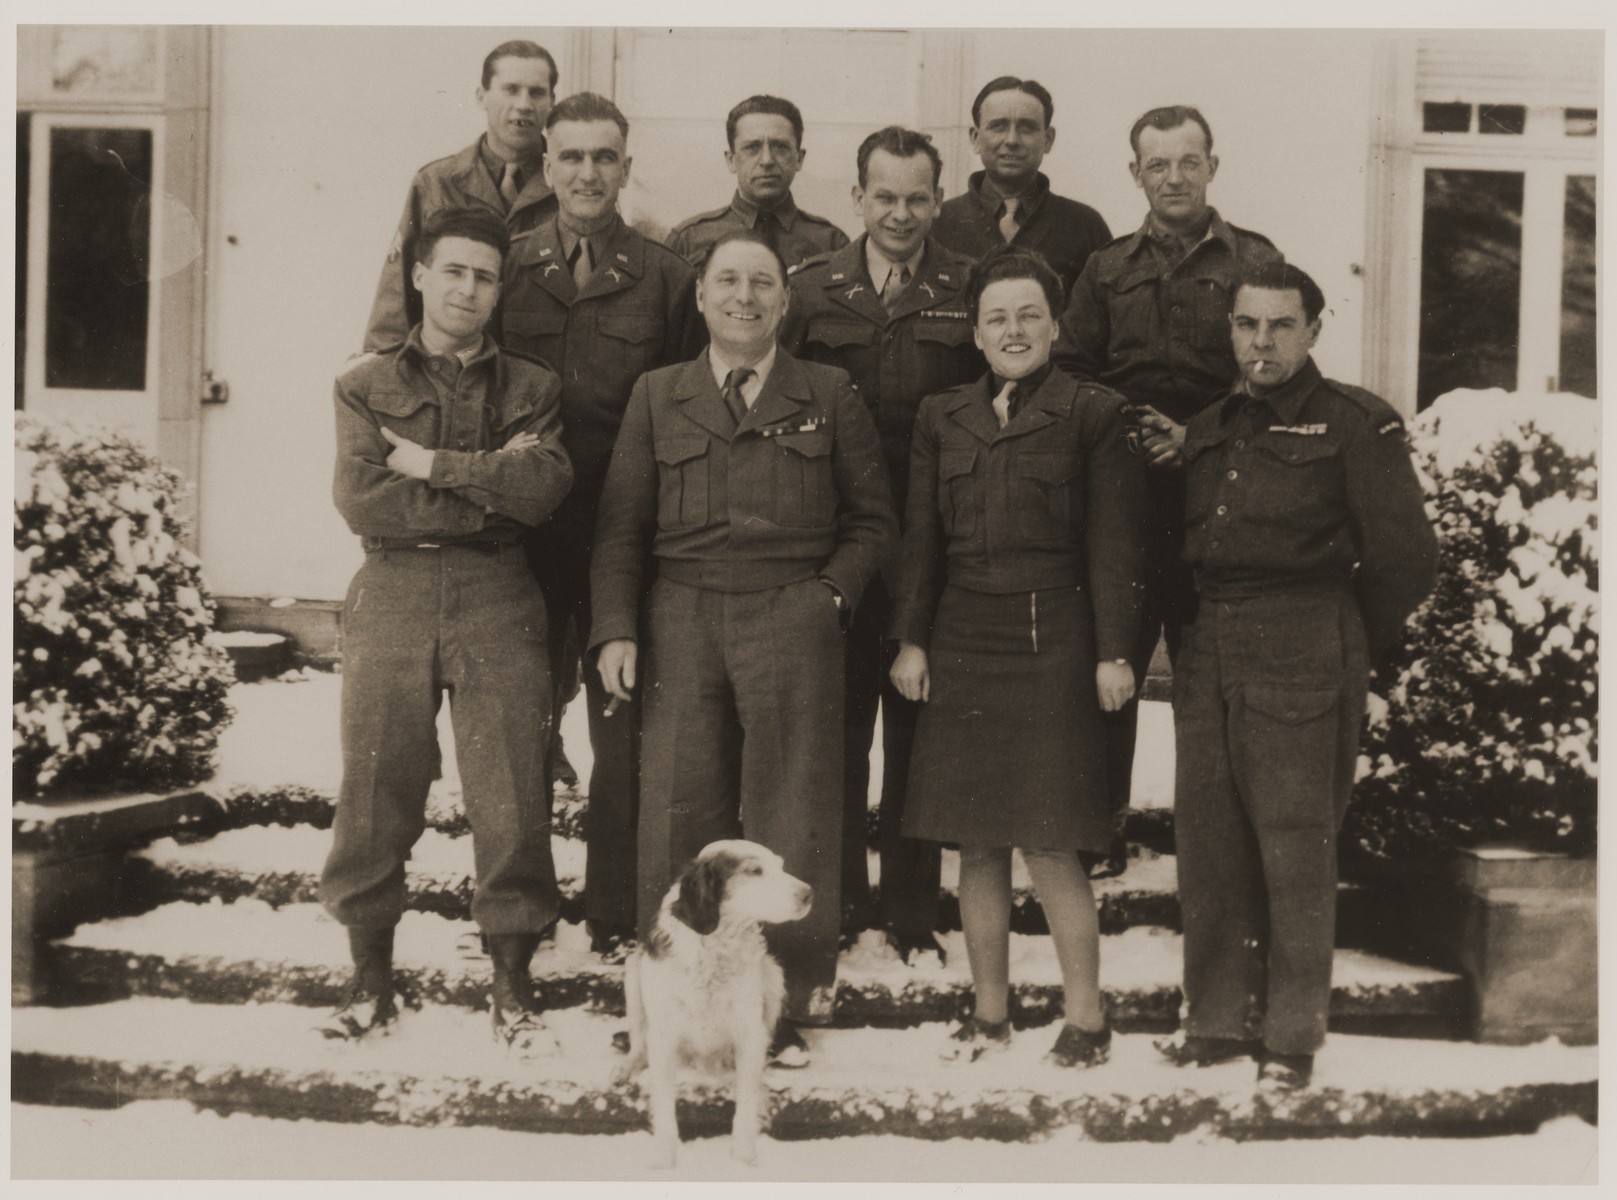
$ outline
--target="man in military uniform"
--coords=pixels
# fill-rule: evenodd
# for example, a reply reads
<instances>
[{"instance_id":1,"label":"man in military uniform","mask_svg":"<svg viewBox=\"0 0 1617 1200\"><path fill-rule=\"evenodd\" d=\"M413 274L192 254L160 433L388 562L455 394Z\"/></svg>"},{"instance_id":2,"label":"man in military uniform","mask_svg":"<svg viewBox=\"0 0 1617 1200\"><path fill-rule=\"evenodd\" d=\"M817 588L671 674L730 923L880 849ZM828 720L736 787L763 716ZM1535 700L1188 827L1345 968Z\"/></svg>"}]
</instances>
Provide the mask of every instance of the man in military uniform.
<instances>
[{"instance_id":1,"label":"man in military uniform","mask_svg":"<svg viewBox=\"0 0 1617 1200\"><path fill-rule=\"evenodd\" d=\"M745 836L781 853L786 869L814 887L814 907L804 920L770 930L786 976L785 1022L773 1048L781 1066L806 1065L806 1047L792 1023L825 1023L831 1016L837 962L843 618L858 602L895 542L897 521L870 416L842 370L796 360L776 346L776 334L788 303L786 269L773 245L751 230L721 234L704 268L697 294L712 343L694 362L650 372L635 385L604 491L593 577L595 604L592 638L606 688L626 701L643 675L646 698L640 852L640 922L647 927L678 872L711 840ZM655 583L645 590L654 556Z\"/></svg>"},{"instance_id":2,"label":"man in military uniform","mask_svg":"<svg viewBox=\"0 0 1617 1200\"><path fill-rule=\"evenodd\" d=\"M1183 478L1169 463L1185 424L1235 375L1228 325L1232 280L1245 264L1278 261L1282 256L1265 237L1228 224L1207 202L1207 189L1218 169L1210 127L1196 108L1173 106L1148 111L1132 125L1130 172L1149 203L1145 222L1136 232L1112 241L1092 254L1071 293L1053 358L1077 378L1103 383L1127 396L1144 431L1149 473L1145 608L1131 662L1141 684L1160 635L1172 660L1178 655L1181 628L1194 608L1194 583L1180 557L1183 544ZM1109 718L1108 762L1114 807L1128 804L1138 717L1137 701Z\"/></svg>"},{"instance_id":3,"label":"man in military uniform","mask_svg":"<svg viewBox=\"0 0 1617 1200\"><path fill-rule=\"evenodd\" d=\"M696 215L677 225L668 238L668 245L698 268L710 247L726 230L756 228L781 254L790 269L813 255L847 246L849 238L829 220L798 209L790 191L807 153L802 147L803 119L793 102L770 95L755 95L734 106L726 119L727 165L738 186L729 206Z\"/></svg>"},{"instance_id":4,"label":"man in military uniform","mask_svg":"<svg viewBox=\"0 0 1617 1200\"><path fill-rule=\"evenodd\" d=\"M557 104L547 117L545 175L556 196L558 212L514 240L506 268L502 313L504 345L542 358L562 376L563 441L574 464L575 488L551 520L529 537L530 561L550 607L552 656L558 661L571 619L582 647L590 643L589 567L599 498L622 416L635 380L646 371L693 356L706 338L694 301L692 270L680 257L623 223L615 205L632 166L627 150L628 123L613 102L593 93L578 93ZM617 958L635 919L634 823L637 804L638 705L611 712L597 673L586 665L584 676L594 765L588 787L585 913L596 951Z\"/></svg>"},{"instance_id":5,"label":"man in military uniform","mask_svg":"<svg viewBox=\"0 0 1617 1200\"><path fill-rule=\"evenodd\" d=\"M782 335L782 345L804 359L843 368L873 412L900 512L906 495L912 427L922 398L976 378L987 368L975 344L966 293L970 262L929 237L941 203L941 159L926 135L892 125L868 136L858 149L854 202L867 232L849 247L811 260L792 275L792 303ZM935 936L940 851L935 844L902 839L899 832L917 705L904 699L887 678L891 654L884 640L891 600L879 578L857 611L848 634L843 895L850 929L879 921L906 962L917 949L940 952ZM869 761L879 698L883 724L884 765L878 839L881 861L881 913L870 912L865 830Z\"/></svg>"},{"instance_id":6,"label":"man in military uniform","mask_svg":"<svg viewBox=\"0 0 1617 1200\"><path fill-rule=\"evenodd\" d=\"M975 261L1001 245L1011 244L1040 253L1061 279L1064 294L1070 291L1091 253L1112 239L1103 216L1086 204L1051 193L1049 179L1038 169L1054 144L1053 97L1039 82L1005 75L987 82L972 104L971 144L985 168L971 175L966 193L944 202L932 235L950 249Z\"/></svg>"},{"instance_id":7,"label":"man in military uniform","mask_svg":"<svg viewBox=\"0 0 1617 1200\"><path fill-rule=\"evenodd\" d=\"M393 933L405 903L405 863L425 824L425 803L439 762L436 718L443 693L453 692L452 717L477 872L472 911L493 959L493 1019L496 1034L520 1054L551 1049L527 971L541 934L556 920L559 900L550 846L549 794L542 767L551 714L543 600L521 553L522 530L543 521L567 492L573 474L560 442L559 382L552 370L499 349L484 333L499 294L507 232L499 216L482 207L436 211L422 228L412 280L423 298L423 321L398 343L361 357L337 380L335 504L366 550L343 613L342 735L343 775L320 895L328 910L348 931L356 978L346 1003L321 1028L328 1037L359 1037L391 1025L398 1015L391 968Z\"/></svg>"},{"instance_id":8,"label":"man in military uniform","mask_svg":"<svg viewBox=\"0 0 1617 1200\"><path fill-rule=\"evenodd\" d=\"M414 243L428 215L445 207L484 207L501 217L512 234L524 231L554 212L554 203L540 167L544 150L543 126L554 100L559 70L548 50L531 41L515 40L497 45L485 58L476 97L487 118L487 131L472 145L457 154L428 163L413 177L396 234L381 274L364 341L366 351L399 342L422 317L421 300L410 282L415 258Z\"/></svg>"},{"instance_id":9,"label":"man in military uniform","mask_svg":"<svg viewBox=\"0 0 1617 1200\"><path fill-rule=\"evenodd\" d=\"M1201 1065L1257 1055L1261 1088L1284 1091L1306 1086L1327 1026L1335 929L1336 839L1353 783L1370 666L1395 644L1405 620L1434 586L1438 550L1400 417L1387 403L1360 389L1324 379L1309 355L1321 329L1323 297L1315 282L1295 267L1271 261L1245 268L1237 280L1231 324L1240 380L1190 421L1183 443L1187 497L1186 561L1194 568L1200 604L1180 652L1175 674L1177 863L1184 930L1186 1021L1182 1034L1157 1045L1175 1063Z\"/></svg>"}]
</instances>

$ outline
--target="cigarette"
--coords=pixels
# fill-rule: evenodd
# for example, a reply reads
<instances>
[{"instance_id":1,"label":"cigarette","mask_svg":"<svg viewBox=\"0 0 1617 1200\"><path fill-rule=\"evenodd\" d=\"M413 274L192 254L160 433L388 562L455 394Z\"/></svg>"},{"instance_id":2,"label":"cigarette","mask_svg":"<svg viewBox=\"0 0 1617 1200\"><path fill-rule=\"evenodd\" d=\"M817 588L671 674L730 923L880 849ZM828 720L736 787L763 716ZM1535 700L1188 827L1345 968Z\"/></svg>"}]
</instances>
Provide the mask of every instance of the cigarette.
<instances>
[{"instance_id":1,"label":"cigarette","mask_svg":"<svg viewBox=\"0 0 1617 1200\"><path fill-rule=\"evenodd\" d=\"M621 705L622 701L614 695L606 705L603 716L608 718L612 717Z\"/></svg>"}]
</instances>

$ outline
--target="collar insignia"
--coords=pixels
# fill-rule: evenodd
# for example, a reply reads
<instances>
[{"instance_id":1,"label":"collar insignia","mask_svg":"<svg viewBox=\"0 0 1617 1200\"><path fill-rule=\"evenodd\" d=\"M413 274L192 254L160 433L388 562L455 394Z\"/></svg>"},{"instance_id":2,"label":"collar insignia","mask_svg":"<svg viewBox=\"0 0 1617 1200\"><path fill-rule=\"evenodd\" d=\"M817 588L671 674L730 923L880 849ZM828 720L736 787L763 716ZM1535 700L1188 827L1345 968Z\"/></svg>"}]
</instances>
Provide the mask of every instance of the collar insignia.
<instances>
[{"instance_id":1,"label":"collar insignia","mask_svg":"<svg viewBox=\"0 0 1617 1200\"><path fill-rule=\"evenodd\" d=\"M622 277L615 268L608 266L606 269L606 273L611 277L614 283L621 282Z\"/></svg>"},{"instance_id":2,"label":"collar insignia","mask_svg":"<svg viewBox=\"0 0 1617 1200\"><path fill-rule=\"evenodd\" d=\"M932 287L927 283L923 281L919 285L927 294L930 300L936 300L936 293Z\"/></svg>"},{"instance_id":3,"label":"collar insignia","mask_svg":"<svg viewBox=\"0 0 1617 1200\"><path fill-rule=\"evenodd\" d=\"M831 274L831 280L834 282L841 282L845 277L845 272L838 271Z\"/></svg>"},{"instance_id":4,"label":"collar insignia","mask_svg":"<svg viewBox=\"0 0 1617 1200\"><path fill-rule=\"evenodd\" d=\"M845 295L846 299L852 300L856 294L864 289L862 283L856 283Z\"/></svg>"},{"instance_id":5,"label":"collar insignia","mask_svg":"<svg viewBox=\"0 0 1617 1200\"><path fill-rule=\"evenodd\" d=\"M553 261L545 264L542 274L547 276L551 273L559 271L559 265Z\"/></svg>"}]
</instances>

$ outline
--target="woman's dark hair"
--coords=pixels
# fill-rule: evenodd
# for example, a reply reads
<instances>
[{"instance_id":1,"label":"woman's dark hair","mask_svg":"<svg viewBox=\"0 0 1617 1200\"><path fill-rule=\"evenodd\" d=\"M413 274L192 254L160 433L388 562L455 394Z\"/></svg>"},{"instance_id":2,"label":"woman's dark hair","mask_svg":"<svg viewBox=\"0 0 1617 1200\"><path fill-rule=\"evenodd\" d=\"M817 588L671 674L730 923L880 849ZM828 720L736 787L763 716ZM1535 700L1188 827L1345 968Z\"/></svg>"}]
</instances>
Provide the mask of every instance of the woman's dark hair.
<instances>
[{"instance_id":1,"label":"woman's dark hair","mask_svg":"<svg viewBox=\"0 0 1617 1200\"><path fill-rule=\"evenodd\" d=\"M1038 283L1048 302L1052 317L1059 317L1065 306L1065 299L1060 278L1042 255L1035 251L1005 245L991 251L974 265L968 280L967 295L971 320L976 323L982 294L992 282L1014 279L1031 279Z\"/></svg>"}]
</instances>

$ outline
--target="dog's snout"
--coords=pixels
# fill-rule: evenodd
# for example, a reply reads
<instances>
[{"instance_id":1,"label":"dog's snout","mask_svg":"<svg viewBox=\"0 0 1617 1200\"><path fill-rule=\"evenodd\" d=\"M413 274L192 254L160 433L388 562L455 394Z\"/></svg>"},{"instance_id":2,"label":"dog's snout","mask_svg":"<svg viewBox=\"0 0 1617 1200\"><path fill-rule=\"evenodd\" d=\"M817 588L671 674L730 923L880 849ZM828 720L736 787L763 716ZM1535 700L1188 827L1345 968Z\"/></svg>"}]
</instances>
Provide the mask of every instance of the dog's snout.
<instances>
[{"instance_id":1,"label":"dog's snout","mask_svg":"<svg viewBox=\"0 0 1617 1200\"><path fill-rule=\"evenodd\" d=\"M812 886L801 881L797 881L797 887L796 898L799 910L799 916L805 915L810 911L813 901L813 890Z\"/></svg>"}]
</instances>

